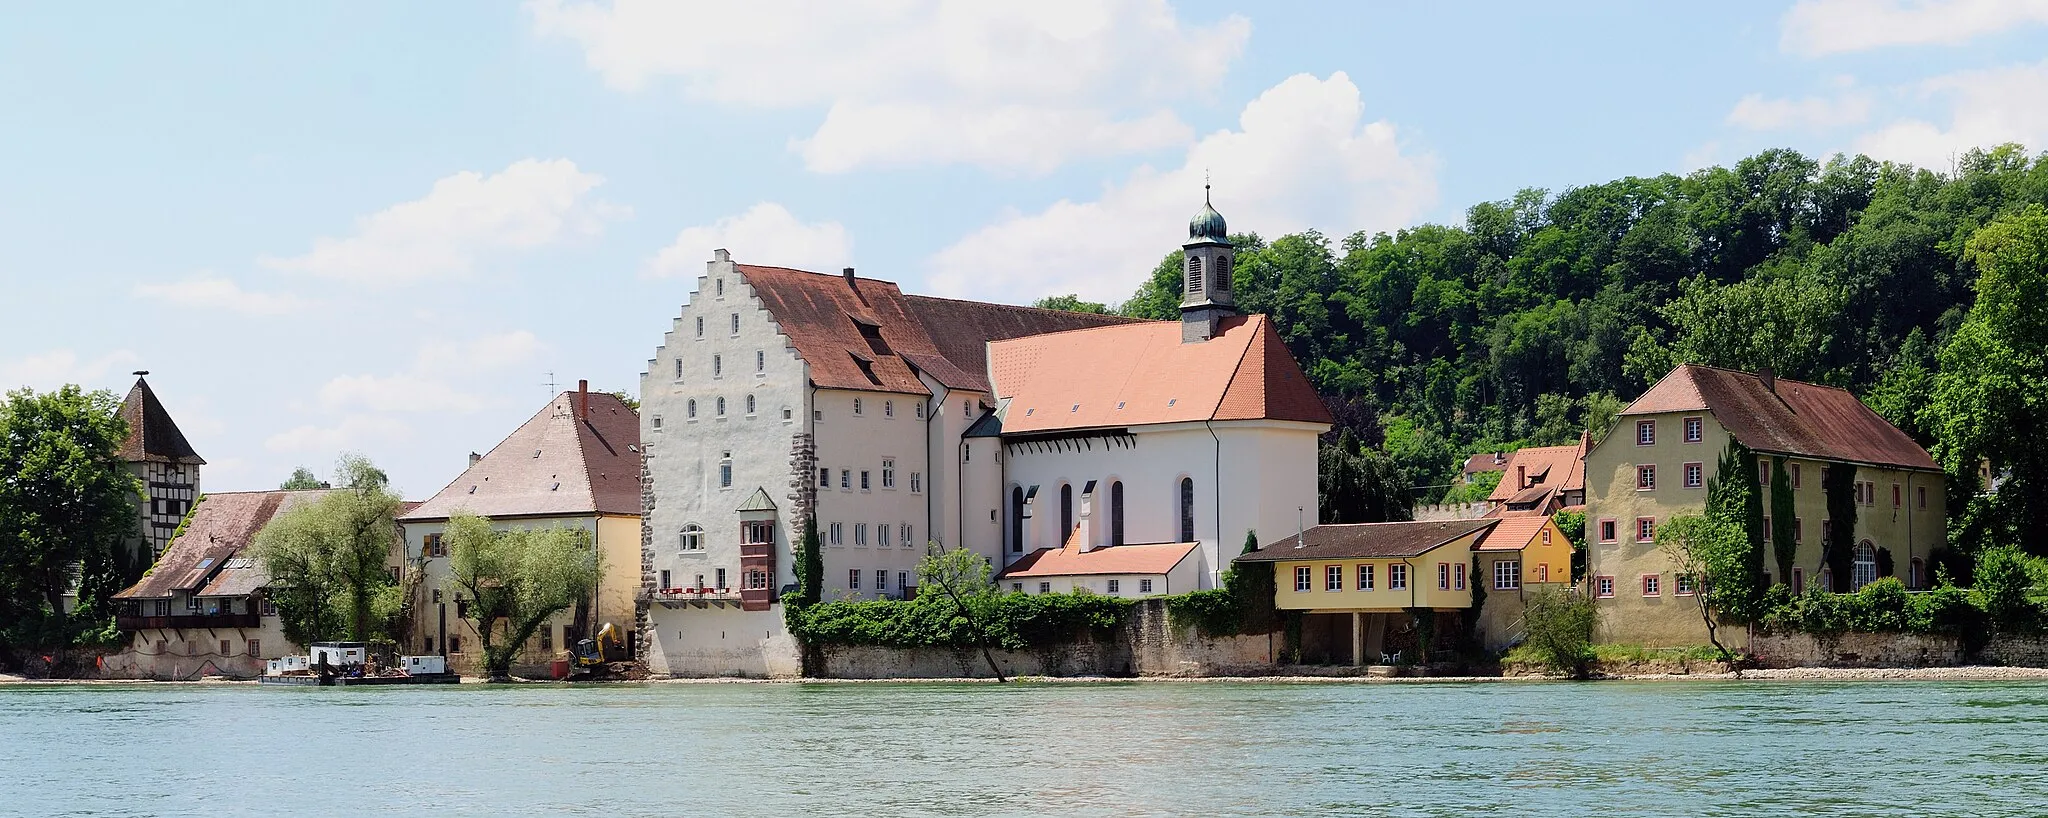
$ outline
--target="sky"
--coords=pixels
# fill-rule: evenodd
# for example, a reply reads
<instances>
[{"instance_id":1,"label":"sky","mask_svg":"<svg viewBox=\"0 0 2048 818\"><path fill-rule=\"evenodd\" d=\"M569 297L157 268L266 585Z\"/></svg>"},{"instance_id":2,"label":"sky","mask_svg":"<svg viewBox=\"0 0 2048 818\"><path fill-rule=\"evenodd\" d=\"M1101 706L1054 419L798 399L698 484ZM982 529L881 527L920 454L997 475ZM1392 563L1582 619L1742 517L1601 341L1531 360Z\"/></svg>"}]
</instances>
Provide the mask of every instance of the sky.
<instances>
[{"instance_id":1,"label":"sky","mask_svg":"<svg viewBox=\"0 0 2048 818\"><path fill-rule=\"evenodd\" d=\"M1961 150L2010 142L2048 148L2048 0L1816 0L1710 3L1235 3L1210 0L709 2L623 0L12 5L0 32L0 387L127 389L139 368L206 461L207 491L275 488L298 465L326 474L342 451L366 453L408 498L426 499L550 400L550 387L637 391L639 374L717 247L741 261L891 279L910 292L1018 303L1057 293L1117 303L1181 242L1207 182L1232 229L1274 237L1314 227L1331 237L1461 221L1470 204L1631 176L1687 172L1781 146L1822 158L1843 151L1943 170Z\"/></svg>"}]
</instances>

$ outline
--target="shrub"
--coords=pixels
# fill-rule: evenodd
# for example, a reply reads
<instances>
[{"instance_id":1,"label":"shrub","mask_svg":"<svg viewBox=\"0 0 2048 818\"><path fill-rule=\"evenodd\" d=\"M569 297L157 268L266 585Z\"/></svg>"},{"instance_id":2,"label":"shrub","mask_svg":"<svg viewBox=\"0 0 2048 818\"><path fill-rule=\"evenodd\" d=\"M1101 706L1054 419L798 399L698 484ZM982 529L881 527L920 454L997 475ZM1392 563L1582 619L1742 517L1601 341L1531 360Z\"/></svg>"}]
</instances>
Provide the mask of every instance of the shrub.
<instances>
[{"instance_id":1,"label":"shrub","mask_svg":"<svg viewBox=\"0 0 2048 818\"><path fill-rule=\"evenodd\" d=\"M1873 632L1895 632L1906 630L1909 596L1902 581L1894 577L1885 577L1869 584L1849 597L1848 605L1851 630Z\"/></svg>"},{"instance_id":2,"label":"shrub","mask_svg":"<svg viewBox=\"0 0 2048 818\"><path fill-rule=\"evenodd\" d=\"M2013 546L2002 545L1985 549L1979 556L1975 569L1976 601L1985 613L1990 625L1999 631L2024 631L2039 625L2038 611L2029 598L2034 586L2035 560Z\"/></svg>"},{"instance_id":3,"label":"shrub","mask_svg":"<svg viewBox=\"0 0 2048 818\"><path fill-rule=\"evenodd\" d=\"M1173 595L1165 598L1170 624L1177 629L1193 628L1203 636L1219 637L1238 633L1244 625L1243 608L1238 597L1227 589L1212 589Z\"/></svg>"},{"instance_id":4,"label":"shrub","mask_svg":"<svg viewBox=\"0 0 2048 818\"><path fill-rule=\"evenodd\" d=\"M1974 632L1981 629L1982 611L1972 603L1968 592L1954 586L1945 584L1911 598L1907 612L1907 629L1916 633L1959 634Z\"/></svg>"},{"instance_id":5,"label":"shrub","mask_svg":"<svg viewBox=\"0 0 2048 818\"><path fill-rule=\"evenodd\" d=\"M973 627L951 599L942 594L929 594L910 600L841 600L808 606L790 619L796 636L808 645L859 645L901 648L933 647L967 649L980 646ZM979 593L962 597L967 607L985 628L992 648L1019 651L1077 639L1085 635L1105 635L1119 624L1133 603L1129 600L1084 593L1067 594Z\"/></svg>"},{"instance_id":6,"label":"shrub","mask_svg":"<svg viewBox=\"0 0 2048 818\"><path fill-rule=\"evenodd\" d=\"M1576 678L1584 678L1594 657L1592 634L1599 614L1592 601L1571 590L1552 587L1543 589L1528 597L1523 618L1527 634L1525 643L1550 670Z\"/></svg>"}]
</instances>

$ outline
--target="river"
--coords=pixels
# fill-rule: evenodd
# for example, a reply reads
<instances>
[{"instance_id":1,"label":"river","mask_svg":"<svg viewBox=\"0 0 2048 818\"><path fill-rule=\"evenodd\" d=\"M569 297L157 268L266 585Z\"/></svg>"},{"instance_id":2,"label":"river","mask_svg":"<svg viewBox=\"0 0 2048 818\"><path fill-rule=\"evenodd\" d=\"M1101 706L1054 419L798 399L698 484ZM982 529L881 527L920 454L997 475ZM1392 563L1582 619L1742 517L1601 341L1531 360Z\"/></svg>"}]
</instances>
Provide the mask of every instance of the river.
<instances>
[{"instance_id":1,"label":"river","mask_svg":"<svg viewBox=\"0 0 2048 818\"><path fill-rule=\"evenodd\" d=\"M1295 684L1145 682L1020 684L687 684L316 689L174 684L0 687L0 814L36 815L728 815L795 816L1468 815L2040 814L2048 805L2048 682Z\"/></svg>"}]
</instances>

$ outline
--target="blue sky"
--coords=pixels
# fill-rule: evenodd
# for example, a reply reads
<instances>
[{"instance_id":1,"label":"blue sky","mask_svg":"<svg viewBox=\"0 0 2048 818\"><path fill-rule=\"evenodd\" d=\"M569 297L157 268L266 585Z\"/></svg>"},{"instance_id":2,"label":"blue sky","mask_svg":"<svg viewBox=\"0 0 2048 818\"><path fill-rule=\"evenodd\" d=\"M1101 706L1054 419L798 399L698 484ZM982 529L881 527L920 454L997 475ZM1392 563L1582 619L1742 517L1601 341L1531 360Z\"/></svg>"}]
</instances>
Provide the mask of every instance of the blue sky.
<instances>
[{"instance_id":1,"label":"blue sky","mask_svg":"<svg viewBox=\"0 0 2048 818\"><path fill-rule=\"evenodd\" d=\"M1698 4L1246 4L1141 0L1007 4L913 0L724 4L543 0L531 3L55 4L11 8L0 30L0 386L125 388L141 367L209 464L207 489L271 488L301 463L325 473L341 450L362 451L387 468L407 496L424 499L548 400L546 381L629 389L715 246L745 261L831 271L850 265L918 292L1009 302L1062 292L1119 301L1182 236L1206 171L1232 228L1274 236L1314 226L1330 236L1460 220L1465 206L1516 192L1694 169L1781 145L1819 156L1847 150L1937 168L1966 147L2012 141L2048 148L2048 9L2036 2L1851 0Z\"/></svg>"}]
</instances>

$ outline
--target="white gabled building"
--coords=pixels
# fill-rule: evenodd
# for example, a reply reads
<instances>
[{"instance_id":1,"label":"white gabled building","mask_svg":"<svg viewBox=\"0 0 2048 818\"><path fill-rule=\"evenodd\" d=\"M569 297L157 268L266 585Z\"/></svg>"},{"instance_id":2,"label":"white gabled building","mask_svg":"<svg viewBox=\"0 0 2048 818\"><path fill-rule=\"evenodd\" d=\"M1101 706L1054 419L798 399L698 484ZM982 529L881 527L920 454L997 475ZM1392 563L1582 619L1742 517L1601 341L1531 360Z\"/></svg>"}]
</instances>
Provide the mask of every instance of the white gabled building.
<instances>
[{"instance_id":1,"label":"white gabled building","mask_svg":"<svg viewBox=\"0 0 2048 818\"><path fill-rule=\"evenodd\" d=\"M1001 570L1027 557L1053 584L1062 589L1108 583L1104 560L1155 573L1113 575L1125 596L1209 587L1251 529L1268 538L1289 535L1316 504L1316 437L1331 419L1265 318L1236 316L1230 298L1231 248L1220 216L1207 206L1191 225L1182 322L1155 322L904 294L891 282L736 263L720 249L648 365L641 388L644 484L641 652L656 675L795 675L798 650L783 628L779 596L795 584L791 558L807 523L815 518L825 560L825 598L898 597L914 592L917 566L930 542L975 549ZM1118 545L1163 544L1135 562ZM1039 554L1074 538L1075 554Z\"/></svg>"}]
</instances>

